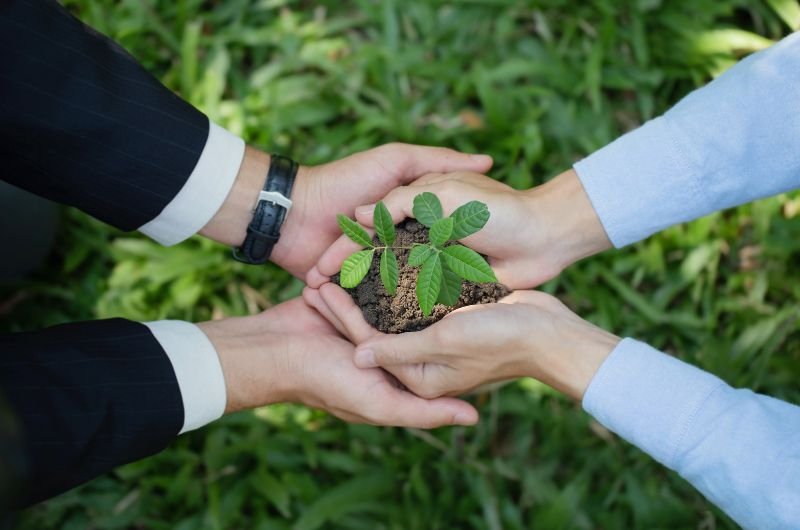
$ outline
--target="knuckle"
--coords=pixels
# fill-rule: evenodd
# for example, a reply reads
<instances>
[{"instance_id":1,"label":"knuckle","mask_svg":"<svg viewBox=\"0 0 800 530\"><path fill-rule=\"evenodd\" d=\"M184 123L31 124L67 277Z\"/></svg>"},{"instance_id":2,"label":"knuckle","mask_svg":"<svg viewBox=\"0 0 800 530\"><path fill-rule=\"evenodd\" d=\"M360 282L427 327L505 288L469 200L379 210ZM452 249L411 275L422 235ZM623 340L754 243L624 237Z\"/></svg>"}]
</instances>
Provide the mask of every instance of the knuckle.
<instances>
[{"instance_id":1,"label":"knuckle","mask_svg":"<svg viewBox=\"0 0 800 530\"><path fill-rule=\"evenodd\" d=\"M399 205L405 198L408 193L408 186L406 185L397 187L388 193L383 200L387 207L389 207L392 205Z\"/></svg>"},{"instance_id":2,"label":"knuckle","mask_svg":"<svg viewBox=\"0 0 800 530\"><path fill-rule=\"evenodd\" d=\"M443 194L451 195L456 193L461 190L462 185L458 180L448 179L440 182L439 187Z\"/></svg>"},{"instance_id":3,"label":"knuckle","mask_svg":"<svg viewBox=\"0 0 800 530\"><path fill-rule=\"evenodd\" d=\"M433 350L438 354L444 353L449 343L452 343L457 336L447 331L446 326L441 325L439 326L432 326L428 328L429 334L428 340Z\"/></svg>"},{"instance_id":4,"label":"knuckle","mask_svg":"<svg viewBox=\"0 0 800 530\"><path fill-rule=\"evenodd\" d=\"M386 156L394 156L398 155L402 152L403 148L403 144L398 142L392 142L381 145L376 149Z\"/></svg>"}]
</instances>

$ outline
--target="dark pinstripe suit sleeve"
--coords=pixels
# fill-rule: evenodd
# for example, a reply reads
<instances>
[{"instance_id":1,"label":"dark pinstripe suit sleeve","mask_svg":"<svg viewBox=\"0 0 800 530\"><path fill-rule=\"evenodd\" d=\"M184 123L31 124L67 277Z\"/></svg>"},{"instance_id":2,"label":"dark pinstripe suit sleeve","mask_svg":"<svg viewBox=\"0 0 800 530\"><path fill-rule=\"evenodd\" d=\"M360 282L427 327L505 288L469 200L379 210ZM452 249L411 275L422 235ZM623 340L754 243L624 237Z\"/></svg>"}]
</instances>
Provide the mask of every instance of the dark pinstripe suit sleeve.
<instances>
[{"instance_id":1,"label":"dark pinstripe suit sleeve","mask_svg":"<svg viewBox=\"0 0 800 530\"><path fill-rule=\"evenodd\" d=\"M61 325L38 332L0 335L0 387L21 428L24 464L28 471L26 485L15 505L24 506L57 494L108 471L114 467L158 452L177 436L184 419L183 405L179 388L170 360L145 325L120 319Z\"/></svg>"},{"instance_id":2,"label":"dark pinstripe suit sleeve","mask_svg":"<svg viewBox=\"0 0 800 530\"><path fill-rule=\"evenodd\" d=\"M0 177L13 184L53 200L75 206L100 219L124 230L136 229L155 218L183 187L199 159L208 136L209 122L204 115L164 87L117 44L83 24L53 0L0 0L0 151L3 161Z\"/></svg>"}]
</instances>

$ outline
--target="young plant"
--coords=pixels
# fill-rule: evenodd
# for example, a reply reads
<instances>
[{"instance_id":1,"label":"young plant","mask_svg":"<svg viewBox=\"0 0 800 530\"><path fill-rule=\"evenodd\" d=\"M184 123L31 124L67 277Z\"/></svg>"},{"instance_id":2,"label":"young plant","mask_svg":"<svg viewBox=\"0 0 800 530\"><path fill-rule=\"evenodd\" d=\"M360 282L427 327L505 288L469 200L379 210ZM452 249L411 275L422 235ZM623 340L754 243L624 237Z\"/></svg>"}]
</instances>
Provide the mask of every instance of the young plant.
<instances>
[{"instance_id":1,"label":"young plant","mask_svg":"<svg viewBox=\"0 0 800 530\"><path fill-rule=\"evenodd\" d=\"M485 226L491 214L485 204L474 200L459 207L448 217L444 217L440 201L433 193L425 192L415 197L412 210L417 221L429 228L427 243L416 243L410 247L394 246L396 235L395 228L388 210L382 202L377 202L373 218L375 231L382 246L374 245L370 236L358 223L341 214L337 216L339 227L351 240L368 249L355 252L344 261L340 274L340 284L346 288L356 287L364 278L369 270L376 251L381 249L380 268L381 281L389 294L394 296L398 283L398 265L395 249L409 249L408 265L420 267L415 290L420 307L424 315L429 316L435 303L451 306L456 305L461 293L463 280L479 283L497 281L494 272L480 254L460 244L448 244L448 242L461 239L475 233Z\"/></svg>"}]
</instances>

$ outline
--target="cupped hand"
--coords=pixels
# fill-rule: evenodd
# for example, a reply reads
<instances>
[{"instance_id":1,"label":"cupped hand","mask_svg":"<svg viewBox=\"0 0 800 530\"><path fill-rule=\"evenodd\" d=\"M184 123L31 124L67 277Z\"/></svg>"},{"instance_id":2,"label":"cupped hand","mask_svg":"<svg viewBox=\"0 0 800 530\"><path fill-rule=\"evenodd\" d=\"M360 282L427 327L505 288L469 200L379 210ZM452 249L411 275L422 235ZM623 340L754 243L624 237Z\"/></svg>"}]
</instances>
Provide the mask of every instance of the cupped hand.
<instances>
[{"instance_id":1,"label":"cupped hand","mask_svg":"<svg viewBox=\"0 0 800 530\"><path fill-rule=\"evenodd\" d=\"M346 421L358 423L429 428L452 424L471 425L477 422L478 412L466 402L452 398L422 399L401 388L393 378L380 368L358 368L353 364L354 346L342 337L331 324L298 298L276 306L257 315L207 322L199 325L212 342L219 355L226 383L228 412L280 402L295 402L322 409Z\"/></svg>"},{"instance_id":2,"label":"cupped hand","mask_svg":"<svg viewBox=\"0 0 800 530\"><path fill-rule=\"evenodd\" d=\"M348 294L338 286L327 282L317 290L308 288L303 292L303 298L317 309L357 346L355 364L361 367L381 366L390 372L417 395L428 398L446 395L458 395L486 383L528 376L533 377L577 399L582 397L589 383L603 361L619 342L618 338L579 318L555 297L536 291L517 291L497 303L471 306L458 309L423 331L393 335L382 334L369 325Z\"/></svg>"},{"instance_id":3,"label":"cupped hand","mask_svg":"<svg viewBox=\"0 0 800 530\"><path fill-rule=\"evenodd\" d=\"M382 199L396 223L413 216L413 198L422 192L431 192L437 195L442 203L445 216L466 202L477 200L486 203L491 214L486 227L462 240L464 244L489 257L489 261L499 281L514 289L531 288L553 278L567 266L578 259L610 247L610 243L575 173L570 171L539 187L524 191L519 191L486 176L470 172L456 172L445 174L431 174L391 191ZM322 256L316 267L307 278L307 283L315 288L328 281L330 276L339 271L343 260L360 247L342 235ZM356 219L365 226L372 227L373 203L356 208Z\"/></svg>"},{"instance_id":4,"label":"cupped hand","mask_svg":"<svg viewBox=\"0 0 800 530\"><path fill-rule=\"evenodd\" d=\"M322 254L341 234L336 221L337 213L352 216L357 206L378 201L395 187L404 185L428 173L454 171L488 171L492 164L490 156L465 154L447 148L420 146L397 143L391 143L346 157L340 160L317 166L300 168L292 194L293 206L281 230L281 236L272 253L272 260L296 276L302 278L309 274L313 277L319 276L315 271L309 272Z\"/></svg>"}]
</instances>

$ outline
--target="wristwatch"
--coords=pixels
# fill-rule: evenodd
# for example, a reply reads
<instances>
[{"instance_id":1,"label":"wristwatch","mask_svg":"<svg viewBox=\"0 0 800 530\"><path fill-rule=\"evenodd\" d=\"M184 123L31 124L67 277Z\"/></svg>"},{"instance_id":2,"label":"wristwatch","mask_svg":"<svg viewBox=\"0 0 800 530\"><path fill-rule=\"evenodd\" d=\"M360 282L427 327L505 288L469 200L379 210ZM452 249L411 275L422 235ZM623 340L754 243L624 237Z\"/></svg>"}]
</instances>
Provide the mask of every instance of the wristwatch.
<instances>
[{"instance_id":1,"label":"wristwatch","mask_svg":"<svg viewBox=\"0 0 800 530\"><path fill-rule=\"evenodd\" d=\"M290 196L299 165L292 159L273 153L263 189L259 194L252 220L248 226L246 238L240 247L235 247L232 253L235 260L248 264L263 264L268 260L272 251L280 236L280 229L292 205Z\"/></svg>"}]
</instances>

